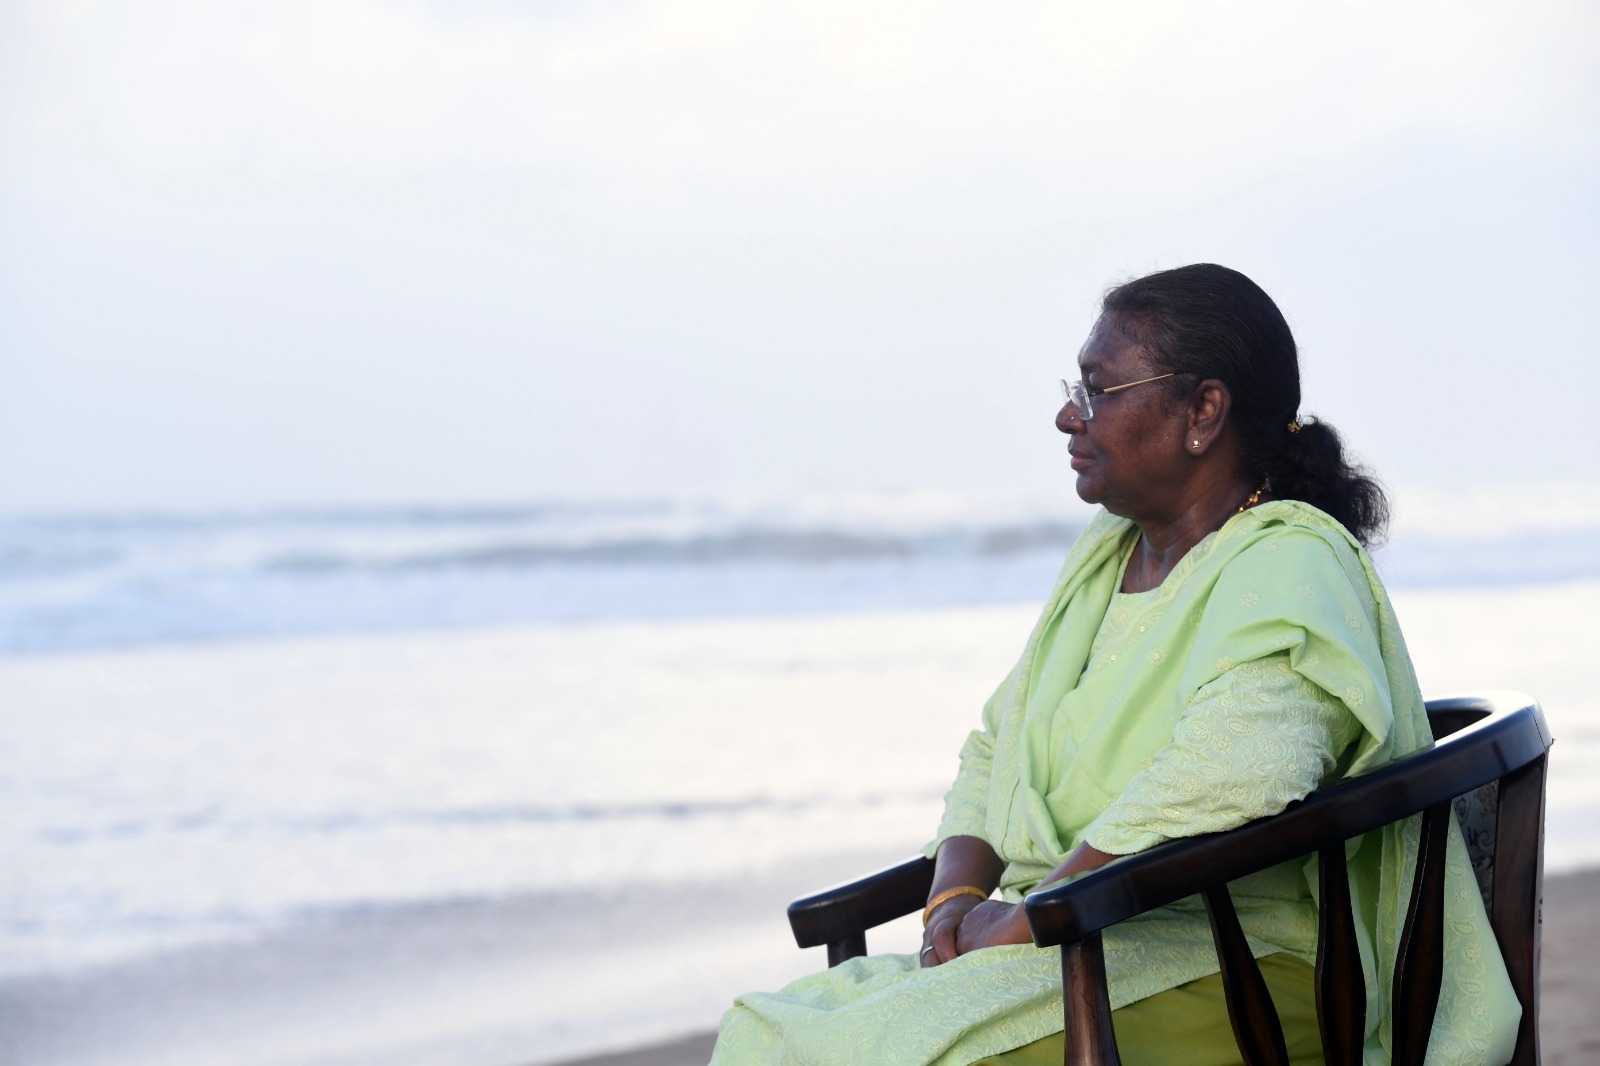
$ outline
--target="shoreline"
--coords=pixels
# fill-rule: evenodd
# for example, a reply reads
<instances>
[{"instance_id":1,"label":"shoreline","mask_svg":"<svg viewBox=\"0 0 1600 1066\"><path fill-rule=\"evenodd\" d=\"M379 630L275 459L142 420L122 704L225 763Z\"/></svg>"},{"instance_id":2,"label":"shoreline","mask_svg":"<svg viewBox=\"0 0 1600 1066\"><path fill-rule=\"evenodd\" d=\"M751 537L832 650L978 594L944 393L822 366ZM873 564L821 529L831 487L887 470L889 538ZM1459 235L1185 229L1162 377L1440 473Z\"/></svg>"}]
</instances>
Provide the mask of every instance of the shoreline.
<instances>
[{"instance_id":1,"label":"shoreline","mask_svg":"<svg viewBox=\"0 0 1600 1066\"><path fill-rule=\"evenodd\" d=\"M1600 1000L1600 969L1593 962L1600 950L1600 915L1592 904L1600 895L1600 867L1546 876L1540 990L1541 1061L1546 1066L1578 1066L1600 1060L1600 1025L1593 1019L1593 1005ZM630 1049L561 1060L539 1066L705 1066L715 1041L715 1032L707 1030Z\"/></svg>"}]
</instances>

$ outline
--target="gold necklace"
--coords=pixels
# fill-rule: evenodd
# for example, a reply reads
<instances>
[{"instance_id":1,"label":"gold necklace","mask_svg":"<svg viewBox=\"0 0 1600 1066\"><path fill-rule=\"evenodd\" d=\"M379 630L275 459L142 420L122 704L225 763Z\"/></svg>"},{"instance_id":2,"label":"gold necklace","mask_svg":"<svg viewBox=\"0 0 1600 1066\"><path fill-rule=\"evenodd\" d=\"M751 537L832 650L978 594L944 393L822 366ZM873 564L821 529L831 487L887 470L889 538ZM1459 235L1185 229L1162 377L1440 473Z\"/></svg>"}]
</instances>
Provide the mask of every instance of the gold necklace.
<instances>
[{"instance_id":1,"label":"gold necklace","mask_svg":"<svg viewBox=\"0 0 1600 1066\"><path fill-rule=\"evenodd\" d=\"M1265 480L1239 507L1235 513L1242 513L1247 509L1256 505L1260 502L1262 495L1269 490L1269 483Z\"/></svg>"}]
</instances>

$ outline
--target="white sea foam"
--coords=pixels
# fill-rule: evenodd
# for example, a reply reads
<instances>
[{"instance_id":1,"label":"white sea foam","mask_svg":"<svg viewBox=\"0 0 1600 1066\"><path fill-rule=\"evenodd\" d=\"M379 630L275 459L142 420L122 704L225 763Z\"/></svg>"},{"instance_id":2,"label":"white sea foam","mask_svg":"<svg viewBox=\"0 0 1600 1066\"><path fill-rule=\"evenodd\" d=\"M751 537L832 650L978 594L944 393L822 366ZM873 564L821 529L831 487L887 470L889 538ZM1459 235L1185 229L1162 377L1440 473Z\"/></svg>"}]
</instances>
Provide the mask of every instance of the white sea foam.
<instances>
[{"instance_id":1,"label":"white sea foam","mask_svg":"<svg viewBox=\"0 0 1600 1066\"><path fill-rule=\"evenodd\" d=\"M606 885L622 863L650 882L743 875L783 857L925 835L971 717L1027 630L1029 609L999 608L971 612L578 627L274 642L0 661L0 703L7 717L3 777L13 782L7 843L21 875L7 881L0 955L9 969L61 968L200 938L249 935L285 922L336 919L343 910Z\"/></svg>"},{"instance_id":2,"label":"white sea foam","mask_svg":"<svg viewBox=\"0 0 1600 1066\"><path fill-rule=\"evenodd\" d=\"M1600 483L1571 481L1517 484L1482 483L1452 487L1404 486L1394 492L1393 528L1396 536L1446 538L1502 538L1531 533L1566 533L1600 530Z\"/></svg>"}]
</instances>

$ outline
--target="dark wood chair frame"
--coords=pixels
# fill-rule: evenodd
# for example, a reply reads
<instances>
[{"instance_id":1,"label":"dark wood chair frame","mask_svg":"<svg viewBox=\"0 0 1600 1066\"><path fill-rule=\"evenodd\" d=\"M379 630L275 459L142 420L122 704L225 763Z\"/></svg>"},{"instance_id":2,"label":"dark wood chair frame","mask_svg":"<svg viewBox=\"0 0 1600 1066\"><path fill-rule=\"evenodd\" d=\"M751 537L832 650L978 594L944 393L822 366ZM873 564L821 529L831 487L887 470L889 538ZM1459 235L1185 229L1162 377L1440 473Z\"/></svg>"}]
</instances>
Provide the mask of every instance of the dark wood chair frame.
<instances>
[{"instance_id":1,"label":"dark wood chair frame","mask_svg":"<svg viewBox=\"0 0 1600 1066\"><path fill-rule=\"evenodd\" d=\"M1492 872L1480 878L1491 922L1523 1009L1513 1064L1538 1066L1538 997L1546 763L1551 737L1537 701L1520 693L1498 692L1428 701L1435 747L1369 774L1318 791L1280 813L1222 833L1176 840L1114 862L1071 883L1027 896L1026 911L1036 945L1061 947L1067 1066L1118 1064L1101 939L1103 928L1194 894L1205 902L1223 977L1230 1020L1244 1062L1252 1066L1289 1066L1281 1024L1235 913L1227 882L1313 852L1319 856L1319 939L1315 978L1319 1024L1328 1066L1352 1066L1361 1062L1367 994L1351 911L1344 842L1419 812L1423 815L1418 861L1392 987L1393 1063L1422 1066L1443 974L1444 858L1454 798L1482 789L1490 792L1492 831L1485 834ZM830 966L866 952L865 930L924 907L935 865L921 856L848 884L797 900L787 910L800 947L826 946Z\"/></svg>"}]
</instances>

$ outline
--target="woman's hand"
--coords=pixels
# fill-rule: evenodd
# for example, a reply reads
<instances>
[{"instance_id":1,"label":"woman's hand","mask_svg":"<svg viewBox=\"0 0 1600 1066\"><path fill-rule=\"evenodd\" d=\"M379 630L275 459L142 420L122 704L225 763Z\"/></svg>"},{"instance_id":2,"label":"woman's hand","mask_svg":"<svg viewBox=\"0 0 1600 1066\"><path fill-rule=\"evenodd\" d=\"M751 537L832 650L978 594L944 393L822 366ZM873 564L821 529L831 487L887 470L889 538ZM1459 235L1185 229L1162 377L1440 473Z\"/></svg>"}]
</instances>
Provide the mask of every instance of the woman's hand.
<instances>
[{"instance_id":1,"label":"woman's hand","mask_svg":"<svg viewBox=\"0 0 1600 1066\"><path fill-rule=\"evenodd\" d=\"M960 835L944 839L937 850L935 874L927 896L930 900L957 890L927 916L920 961L923 967L937 966L954 958L961 953L957 946L958 931L964 917L998 884L1004 865L992 847L980 837Z\"/></svg>"},{"instance_id":2,"label":"woman's hand","mask_svg":"<svg viewBox=\"0 0 1600 1066\"><path fill-rule=\"evenodd\" d=\"M984 902L971 895L955 896L939 906L930 916L923 938L923 945L920 957L921 965L925 968L937 966L954 958L961 953L957 947L958 931L966 915Z\"/></svg>"},{"instance_id":3,"label":"woman's hand","mask_svg":"<svg viewBox=\"0 0 1600 1066\"><path fill-rule=\"evenodd\" d=\"M1024 909L1020 904L1008 904L995 900L981 902L962 917L956 936L956 954L965 954L976 949L1007 944L1032 943L1032 937Z\"/></svg>"}]
</instances>

